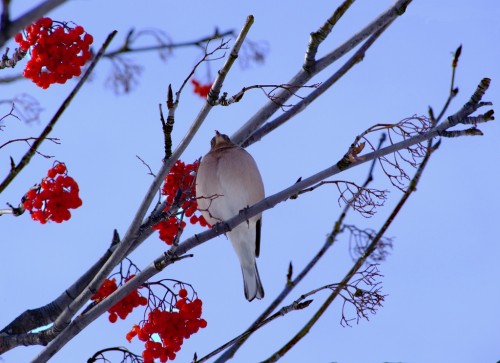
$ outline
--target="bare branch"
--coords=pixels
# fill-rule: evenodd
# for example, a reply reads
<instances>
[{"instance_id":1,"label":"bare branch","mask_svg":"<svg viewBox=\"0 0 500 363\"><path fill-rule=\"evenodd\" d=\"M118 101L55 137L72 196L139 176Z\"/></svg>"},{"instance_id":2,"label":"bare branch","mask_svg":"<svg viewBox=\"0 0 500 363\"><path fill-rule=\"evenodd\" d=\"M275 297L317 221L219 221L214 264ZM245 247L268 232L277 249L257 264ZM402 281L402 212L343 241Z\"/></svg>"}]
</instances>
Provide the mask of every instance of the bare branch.
<instances>
[{"instance_id":1,"label":"bare branch","mask_svg":"<svg viewBox=\"0 0 500 363\"><path fill-rule=\"evenodd\" d=\"M16 48L12 56L10 57L8 56L9 48L6 48L6 49L0 60L0 69L9 68L14 68L18 62L24 58L26 56L27 52L24 50L20 48Z\"/></svg>"},{"instance_id":2,"label":"bare branch","mask_svg":"<svg viewBox=\"0 0 500 363\"><path fill-rule=\"evenodd\" d=\"M416 190L416 187L432 153L438 147L432 144L432 139L429 138L426 153L407 189L401 199L377 234L373 238L370 243L366 248L363 255L359 258L351 269L346 275L343 280L329 297L318 311L308 323L286 344L266 361L275 361L282 357L300 340L308 333L310 329L317 321L335 298L340 295L344 286L346 286L359 269L366 261L369 256L374 252L380 240L412 193ZM467 122L469 115L480 107L489 103L480 102L482 97L488 86L489 82L483 80L469 102L463 108L453 115L462 123ZM445 122L439 126L445 130L450 126ZM438 133L436 127L425 134ZM492 117L492 112L489 111L489 117ZM395 145L385 148L390 149ZM411 139L419 138L420 137L416 136ZM404 141L397 144L404 144Z\"/></svg>"},{"instance_id":3,"label":"bare branch","mask_svg":"<svg viewBox=\"0 0 500 363\"><path fill-rule=\"evenodd\" d=\"M229 41L225 41L224 39L220 39L219 43L213 50L209 50L210 43L208 42L206 43L204 55L195 65L189 74L184 80L181 86L177 92L176 91L176 96L174 104L176 106L179 102L181 93L187 83L192 77L197 69L202 63L216 60L221 59L225 56L225 52L222 56L212 57L214 54L220 51L224 51L229 49L228 47Z\"/></svg>"},{"instance_id":4,"label":"bare branch","mask_svg":"<svg viewBox=\"0 0 500 363\"><path fill-rule=\"evenodd\" d=\"M312 88L317 88L321 85L318 82L317 84L297 86L286 84L274 85L276 84L264 85L254 85L245 87L239 92L234 95L228 99L227 97L227 93L223 93L223 94L215 103L224 106L228 106L232 104L241 100L246 92L252 89L261 89L264 93L268 99L278 104L281 100L276 98L276 94L277 90L285 90L293 96L303 99L305 98L298 95L297 92L299 89ZM279 104L283 111L293 106L294 105L288 104ZM267 92L266 89L271 89Z\"/></svg>"},{"instance_id":5,"label":"bare branch","mask_svg":"<svg viewBox=\"0 0 500 363\"><path fill-rule=\"evenodd\" d=\"M0 48L4 46L8 39L9 39L19 32L28 25L38 19L42 17L47 13L67 1L68 0L44 0L36 6L15 20L9 21L7 26L0 33Z\"/></svg>"},{"instance_id":6,"label":"bare branch","mask_svg":"<svg viewBox=\"0 0 500 363\"><path fill-rule=\"evenodd\" d=\"M106 81L106 85L112 88L115 94L126 94L132 91L139 82L139 77L143 71L143 67L132 60L123 56L116 56L111 58L112 66L112 73L108 77Z\"/></svg>"},{"instance_id":7,"label":"bare branch","mask_svg":"<svg viewBox=\"0 0 500 363\"><path fill-rule=\"evenodd\" d=\"M19 120L19 117L13 113L15 107L14 104L11 104L11 107L9 112L1 117L0 118L0 122L9 117L10 116L15 118ZM4 130L2 129L6 126L4 125L0 125L0 130Z\"/></svg>"},{"instance_id":8,"label":"bare branch","mask_svg":"<svg viewBox=\"0 0 500 363\"><path fill-rule=\"evenodd\" d=\"M365 217L369 217L375 214L376 208L382 206L387 198L387 190L380 190L357 185L356 183L348 181L322 181L308 188L302 190L297 193L296 196L312 191L321 186L327 184L335 184L339 192L338 202L340 207L342 201L345 205L349 205L356 211Z\"/></svg>"},{"instance_id":9,"label":"bare branch","mask_svg":"<svg viewBox=\"0 0 500 363\"><path fill-rule=\"evenodd\" d=\"M38 137L28 137L26 138L13 139L1 144L0 145L0 149L12 143L19 142L23 142L27 143L30 148L32 148L34 144L30 141L38 141ZM45 139L59 145L60 144L60 140L61 139L48 137ZM38 150L35 150L36 153L41 156L45 158L51 158L54 156L47 155L43 153Z\"/></svg>"},{"instance_id":10,"label":"bare branch","mask_svg":"<svg viewBox=\"0 0 500 363\"><path fill-rule=\"evenodd\" d=\"M143 160L140 156L136 155L136 156L148 170L148 175L150 175L154 177L156 176L153 172L151 168L148 163Z\"/></svg>"},{"instance_id":11,"label":"bare branch","mask_svg":"<svg viewBox=\"0 0 500 363\"><path fill-rule=\"evenodd\" d=\"M264 63L265 58L269 50L269 46L267 42L261 41L253 41L248 38L241 48L240 54L239 61L242 68L248 68L252 62L255 63L260 64Z\"/></svg>"},{"instance_id":12,"label":"bare branch","mask_svg":"<svg viewBox=\"0 0 500 363\"><path fill-rule=\"evenodd\" d=\"M319 46L328 36L331 32L333 28L354 2L354 0L345 0L326 21L318 30L310 34L310 39L306 54L304 63L303 68L308 72L315 64L316 60L316 56Z\"/></svg>"},{"instance_id":13,"label":"bare branch","mask_svg":"<svg viewBox=\"0 0 500 363\"><path fill-rule=\"evenodd\" d=\"M160 57L165 61L167 57L171 53L173 49L193 46L202 47L206 47L206 44L213 40L236 35L232 29L221 33L217 28L212 35L200 38L200 39L183 42L174 43L168 35L163 30L155 29L142 30L137 32L133 29L130 29L122 45L116 50L108 52L103 56L106 58L113 58L119 55L127 53L147 52L154 51L160 51ZM134 47L134 43L138 42L139 39L145 36L152 36L157 44L149 46L140 46Z\"/></svg>"},{"instance_id":14,"label":"bare branch","mask_svg":"<svg viewBox=\"0 0 500 363\"><path fill-rule=\"evenodd\" d=\"M23 75L20 73L15 75L10 76L0 77L0 83L10 83L15 82L19 80L24 79Z\"/></svg>"},{"instance_id":15,"label":"bare branch","mask_svg":"<svg viewBox=\"0 0 500 363\"><path fill-rule=\"evenodd\" d=\"M333 63L358 45L367 38L376 32L388 26L399 16L403 14L406 8L412 0L398 0L375 20L350 38L334 50L316 62L312 71L301 70L286 83L298 86L306 84L311 78ZM280 108L273 102L268 102L243 125L236 133L231 136L231 140L237 144L241 144L259 127ZM276 93L276 98L280 99L280 103L285 103L290 96L284 91Z\"/></svg>"},{"instance_id":16,"label":"bare branch","mask_svg":"<svg viewBox=\"0 0 500 363\"><path fill-rule=\"evenodd\" d=\"M123 358L121 362L139 363L143 363L143 359L141 355L136 354L130 351L124 347L111 347L104 349L100 350L93 354L93 356L88 359L86 363L93 363L103 361L101 362L109 363L112 361L105 358L105 354L111 352L115 353L117 352L121 354Z\"/></svg>"},{"instance_id":17,"label":"bare branch","mask_svg":"<svg viewBox=\"0 0 500 363\"><path fill-rule=\"evenodd\" d=\"M191 363L202 363L229 347L240 341L245 339L251 334L265 325L278 318L284 316L292 311L301 310L309 306L312 300L307 300L305 301L295 301L291 304L283 307L277 312L268 318L259 323L259 324L251 329L246 330L245 332L228 342L213 351L207 355L200 359L194 359Z\"/></svg>"},{"instance_id":18,"label":"bare branch","mask_svg":"<svg viewBox=\"0 0 500 363\"><path fill-rule=\"evenodd\" d=\"M452 68L451 81L449 93L448 97L445 103L442 108L442 109L437 118L434 117L433 110L429 106L429 112L431 120L433 126L440 122L445 113L454 97L457 95L459 90L454 85L456 69L458 64L459 58L461 54L462 50L462 46L460 45L455 52L454 57L452 63Z\"/></svg>"},{"instance_id":19,"label":"bare branch","mask_svg":"<svg viewBox=\"0 0 500 363\"><path fill-rule=\"evenodd\" d=\"M350 322L355 319L358 324L360 319L364 319L369 320L367 313L375 314L378 308L382 306L385 296L381 294L381 282L376 280L383 277L379 272L377 264L368 265L365 270L356 272L352 277L352 282L344 284L340 283L329 284L315 289L301 296L294 302L299 303L303 300L312 296L326 289L335 291L340 289L339 295L344 300L342 308L341 323L342 326L350 326ZM355 318L348 318L346 312L348 304L355 308L357 317Z\"/></svg>"},{"instance_id":20,"label":"bare branch","mask_svg":"<svg viewBox=\"0 0 500 363\"><path fill-rule=\"evenodd\" d=\"M381 282L376 280L381 277L383 277L378 270L377 265L369 265L364 271L358 272L353 276L354 279L352 283L346 284L343 288L344 291L339 294L343 299L341 323L342 326L350 326L350 322L355 319L357 324L361 318L362 319L370 320L369 319L368 313L375 314L377 310L381 307L386 295L381 295ZM356 318L348 318L346 315L346 309L349 305L355 308L356 314ZM333 291L333 286L331 288Z\"/></svg>"},{"instance_id":21,"label":"bare branch","mask_svg":"<svg viewBox=\"0 0 500 363\"><path fill-rule=\"evenodd\" d=\"M11 99L0 100L0 105L6 103L13 105L9 114L7 114L22 120L27 123L30 123L39 121L40 114L43 109L38 101L33 96L23 93L18 95ZM17 115L13 114L15 109ZM1 121L4 117L1 117L0 120Z\"/></svg>"},{"instance_id":22,"label":"bare branch","mask_svg":"<svg viewBox=\"0 0 500 363\"><path fill-rule=\"evenodd\" d=\"M361 229L354 225L343 225L342 231L348 230L349 234L349 251L351 258L355 261L366 253L368 247L376 235L378 233L374 230L369 228L365 229ZM381 237L377 244L373 252L368 258L375 263L379 263L386 260L389 253L388 249L392 249L393 245L393 238L387 237Z\"/></svg>"},{"instance_id":23,"label":"bare branch","mask_svg":"<svg viewBox=\"0 0 500 363\"><path fill-rule=\"evenodd\" d=\"M387 27L386 25L377 31L356 51L354 55L347 60L345 64L340 67L337 71L308 95L284 113L260 127L247 138L241 145L242 147L246 147L259 140L272 131L281 126L306 108L315 100L346 74L355 65L363 60L366 52L374 43Z\"/></svg>"}]
</instances>

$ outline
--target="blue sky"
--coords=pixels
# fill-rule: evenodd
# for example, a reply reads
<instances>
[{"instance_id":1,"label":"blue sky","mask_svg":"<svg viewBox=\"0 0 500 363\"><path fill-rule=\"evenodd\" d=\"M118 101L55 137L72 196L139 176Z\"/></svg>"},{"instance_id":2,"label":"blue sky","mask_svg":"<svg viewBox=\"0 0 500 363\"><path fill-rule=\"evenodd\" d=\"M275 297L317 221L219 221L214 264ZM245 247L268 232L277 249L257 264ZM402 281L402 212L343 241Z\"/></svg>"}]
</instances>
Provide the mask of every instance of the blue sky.
<instances>
[{"instance_id":1,"label":"blue sky","mask_svg":"<svg viewBox=\"0 0 500 363\"><path fill-rule=\"evenodd\" d=\"M381 267L383 291L388 296L376 315L350 328L340 327L341 302L334 304L316 326L282 361L347 362L493 362L500 359L500 321L498 271L500 246L495 224L498 220L500 148L498 126L495 122L479 126L485 136L446 139L432 158L416 191L386 235L395 237L393 251ZM44 144L43 151L66 163L72 176L79 182L84 204L68 223L41 225L31 221L28 215L17 218L5 216L0 219L2 251L0 255L0 326L4 326L22 311L49 303L77 278L103 253L116 227L123 235L151 180L136 154L158 171L164 150L157 105L165 101L168 83L177 88L201 55L199 49L179 49L164 63L154 54L138 54L132 57L145 66L139 85L128 95L116 96L104 85L110 65L104 60L97 68L92 81L84 86L51 135L62 139L62 145ZM455 79L460 91L449 110L455 112L466 102L483 76L493 80L484 99L498 104L500 73L499 25L500 7L495 0L471 1L414 1L368 52L364 61L299 116L248 149L259 165L268 196L338 161L357 134L376 123L393 123L409 116L426 114L429 105L439 110L448 93L453 52L461 43L464 47ZM211 34L215 28L239 30L248 14L256 16L248 38L266 42L269 50L264 64L233 68L222 89L230 94L252 84L285 83L300 69L309 37L335 9L339 2L314 1L262 2L192 1L188 7L182 2L149 1L141 4L127 0L122 2L72 1L49 14L53 19L73 21L86 27L99 45L113 28L120 31L110 49L116 49L129 29L161 28L175 41L187 41ZM336 187L326 186L264 213L262 247L258 265L267 298L249 303L244 299L239 264L227 240L222 236L193 250L195 256L161 273L159 278L174 278L192 283L204 302L204 316L209 326L185 342L176 362L191 361L194 351L200 357L242 332L282 289L290 260L298 272L322 245L340 211ZM52 362L83 362L97 350L119 344L141 352L141 344L128 344L124 336L140 313L111 326L103 315L57 354ZM207 152L214 128L231 135L267 101L260 91L253 91L232 107L214 108L182 159L190 162ZM301 328L328 294L318 294L309 308L277 320L253 336L233 361L254 362L267 358ZM23 92L35 96L44 107L41 123L28 126L11 119L1 136L5 139L37 135L70 90L73 82L44 91L25 81L2 87L1 100ZM286 302L320 286L339 281L351 266L345 235ZM334 48L393 2L358 1L319 50L321 55ZM16 203L25 191L45 174L53 161L38 157L0 198L2 209L6 202ZM176 113L174 144L180 140L204 102L187 88ZM401 195L391 188L390 200L369 220L353 213L347 223L377 230ZM153 236L131 258L142 268L165 250L165 245ZM21 347L1 356L6 363L28 362L41 347ZM340 175L338 179L362 182L368 168L364 166ZM1 152L2 171L8 167L8 155L19 156L24 149L19 145ZM14 17L33 7L34 1L14 1L12 12ZM389 188L387 179L377 168L373 187ZM313 79L321 83L333 70ZM185 232L186 237L201 230L190 227ZM223 61L210 63L214 73Z\"/></svg>"}]
</instances>

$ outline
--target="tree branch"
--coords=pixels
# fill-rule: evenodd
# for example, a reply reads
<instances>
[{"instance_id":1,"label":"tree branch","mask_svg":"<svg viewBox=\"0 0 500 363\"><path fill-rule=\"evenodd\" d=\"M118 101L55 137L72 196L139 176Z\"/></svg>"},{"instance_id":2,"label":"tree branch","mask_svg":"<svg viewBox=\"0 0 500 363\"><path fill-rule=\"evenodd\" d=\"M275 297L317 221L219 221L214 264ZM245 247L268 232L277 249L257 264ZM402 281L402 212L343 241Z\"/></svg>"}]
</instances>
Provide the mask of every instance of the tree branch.
<instances>
[{"instance_id":1,"label":"tree branch","mask_svg":"<svg viewBox=\"0 0 500 363\"><path fill-rule=\"evenodd\" d=\"M234 30L229 30L221 33L216 29L213 35L200 38L200 39L190 41L175 43L160 44L152 46L132 47L130 46L131 42L130 40L133 33L133 30L130 31L123 44L119 49L104 54L104 58L112 58L122 54L131 53L144 52L165 50L169 50L177 48L187 47L192 46L201 46L206 43L212 40L232 36L234 36Z\"/></svg>"},{"instance_id":2,"label":"tree branch","mask_svg":"<svg viewBox=\"0 0 500 363\"><path fill-rule=\"evenodd\" d=\"M0 34L0 48L4 46L8 39L9 39L22 30L28 25L38 19L42 17L47 13L67 1L68 0L46 0L44 1L27 12L14 21L10 21L8 25Z\"/></svg>"},{"instance_id":3,"label":"tree branch","mask_svg":"<svg viewBox=\"0 0 500 363\"><path fill-rule=\"evenodd\" d=\"M371 23L354 35L341 45L325 56L317 61L311 71L301 70L286 83L301 86L305 84L312 78L358 45L364 40L377 31L389 25L399 16L403 14L406 8L412 0L397 0L394 4ZM231 136L231 140L237 144L240 145L258 128L280 108L275 102L269 101L242 126ZM276 98L284 102L292 96L287 91L281 91L276 94Z\"/></svg>"},{"instance_id":4,"label":"tree branch","mask_svg":"<svg viewBox=\"0 0 500 363\"><path fill-rule=\"evenodd\" d=\"M310 71L314 67L316 60L316 56L319 46L328 36L331 32L333 28L354 2L354 0L345 0L336 10L332 16L316 31L310 34L310 39L308 47L306 53L305 59L303 67L306 71Z\"/></svg>"},{"instance_id":5,"label":"tree branch","mask_svg":"<svg viewBox=\"0 0 500 363\"><path fill-rule=\"evenodd\" d=\"M241 147L246 147L260 140L266 135L284 124L298 114L303 111L314 101L346 74L347 74L350 69L363 60L366 52L386 29L390 25L386 25L375 32L355 53L351 58L331 76L327 80L323 82L314 90L310 94L293 106L286 112L280 115L273 120L268 122L259 128L254 132L242 143Z\"/></svg>"}]
</instances>

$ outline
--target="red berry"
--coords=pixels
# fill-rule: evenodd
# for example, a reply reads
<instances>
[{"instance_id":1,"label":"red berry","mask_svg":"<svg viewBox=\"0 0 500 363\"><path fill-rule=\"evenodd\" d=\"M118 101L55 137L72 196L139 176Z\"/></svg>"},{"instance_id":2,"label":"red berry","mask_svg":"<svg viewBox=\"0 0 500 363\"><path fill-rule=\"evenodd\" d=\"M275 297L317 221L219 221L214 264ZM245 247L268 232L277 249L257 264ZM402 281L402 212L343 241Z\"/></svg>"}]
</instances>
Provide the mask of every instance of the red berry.
<instances>
[{"instance_id":1,"label":"red berry","mask_svg":"<svg viewBox=\"0 0 500 363\"><path fill-rule=\"evenodd\" d=\"M93 36L87 33L84 36L83 40L84 44L89 45L93 43Z\"/></svg>"},{"instance_id":2,"label":"red berry","mask_svg":"<svg viewBox=\"0 0 500 363\"><path fill-rule=\"evenodd\" d=\"M17 33L14 38L15 41L21 45L22 42L24 41L22 33Z\"/></svg>"},{"instance_id":3,"label":"red berry","mask_svg":"<svg viewBox=\"0 0 500 363\"><path fill-rule=\"evenodd\" d=\"M49 169L47 173L47 177L52 179L53 178L57 175L57 173L55 169L54 168L50 168L52 169Z\"/></svg>"},{"instance_id":4,"label":"red berry","mask_svg":"<svg viewBox=\"0 0 500 363\"><path fill-rule=\"evenodd\" d=\"M108 318L111 323L115 323L117 320L117 314L115 313L111 314L110 314Z\"/></svg>"}]
</instances>

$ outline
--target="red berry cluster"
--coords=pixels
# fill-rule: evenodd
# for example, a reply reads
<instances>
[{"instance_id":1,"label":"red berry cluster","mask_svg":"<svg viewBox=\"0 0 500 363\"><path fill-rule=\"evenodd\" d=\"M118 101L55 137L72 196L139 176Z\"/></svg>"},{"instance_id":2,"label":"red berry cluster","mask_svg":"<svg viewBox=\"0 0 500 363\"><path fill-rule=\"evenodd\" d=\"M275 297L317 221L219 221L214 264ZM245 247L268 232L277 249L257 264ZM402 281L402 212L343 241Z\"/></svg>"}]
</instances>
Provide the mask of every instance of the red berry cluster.
<instances>
[{"instance_id":1,"label":"red berry cluster","mask_svg":"<svg viewBox=\"0 0 500 363\"><path fill-rule=\"evenodd\" d=\"M145 349L142 354L145 363L153 363L155 359L159 359L163 363L169 360L174 360L177 352L181 349L184 339L188 339L191 335L199 331L199 329L207 327L207 322L201 318L202 310L202 301L198 298L190 302L185 298L181 298L176 301L175 309L168 311L157 309L152 310L148 315L148 319L140 325L134 325L126 337L129 342L136 336L141 340L145 342ZM153 334L157 334L160 338L162 342L157 342L151 339ZM183 288L178 294L181 295Z\"/></svg>"},{"instance_id":2,"label":"red berry cluster","mask_svg":"<svg viewBox=\"0 0 500 363\"><path fill-rule=\"evenodd\" d=\"M105 279L103 283L96 293L91 297L91 300L98 302L102 301L105 298L110 295L115 291L116 291L118 287L117 286L116 279L114 278L112 279Z\"/></svg>"},{"instance_id":3,"label":"red berry cluster","mask_svg":"<svg viewBox=\"0 0 500 363\"><path fill-rule=\"evenodd\" d=\"M82 201L79 196L79 187L76 181L71 177L67 175L67 170L64 163L58 163L48 170L47 177L42 180L41 184L37 185L29 190L23 198L23 206L26 210L30 211L32 219L44 224L49 220L59 223L71 219L71 214L69 209L76 209L82 205Z\"/></svg>"},{"instance_id":4,"label":"red berry cluster","mask_svg":"<svg viewBox=\"0 0 500 363\"><path fill-rule=\"evenodd\" d=\"M147 298L139 294L138 289L135 289L108 310L109 314L110 314L108 318L111 323L115 323L119 316L123 321L127 316L128 314L132 312L135 307L147 305ZM91 300L98 302L105 298L118 289L115 278L111 279L106 279L97 292L91 298ZM133 278L136 275L131 275L124 280L126 282Z\"/></svg>"},{"instance_id":5,"label":"red berry cluster","mask_svg":"<svg viewBox=\"0 0 500 363\"><path fill-rule=\"evenodd\" d=\"M86 33L82 26L75 26L73 29L66 24L56 23L52 19L45 17L28 26L25 31L26 35L25 38L22 33L18 33L15 37L15 41L19 44L22 50L27 51L31 48L31 59L29 60L23 73L24 77L31 79L40 87L45 89L54 83L64 83L69 79L75 76L80 76L82 67L92 56L90 50L90 46L93 42L93 38L90 34Z\"/></svg>"},{"instance_id":6,"label":"red berry cluster","mask_svg":"<svg viewBox=\"0 0 500 363\"><path fill-rule=\"evenodd\" d=\"M191 78L191 82L194 87L193 92L203 98L206 98L212 86L212 84L202 84L197 80L193 78L192 80Z\"/></svg>"},{"instance_id":7,"label":"red berry cluster","mask_svg":"<svg viewBox=\"0 0 500 363\"><path fill-rule=\"evenodd\" d=\"M154 229L159 231L159 238L167 244L171 246L175 238L179 232L179 229L183 229L186 225L186 223L173 216L168 219L160 222L152 227Z\"/></svg>"},{"instance_id":8,"label":"red berry cluster","mask_svg":"<svg viewBox=\"0 0 500 363\"><path fill-rule=\"evenodd\" d=\"M204 227L209 225L202 215L196 215L198 207L195 195L195 178L199 163L187 164L179 160L174 165L165 179L165 182L162 188L162 194L166 196L166 200L169 207L172 205L179 189L181 190L180 203L186 217L190 217L190 223L194 224L198 223ZM160 239L171 245L179 230L179 226L184 229L186 223L175 217L170 218L157 224L153 228L160 231Z\"/></svg>"}]
</instances>

